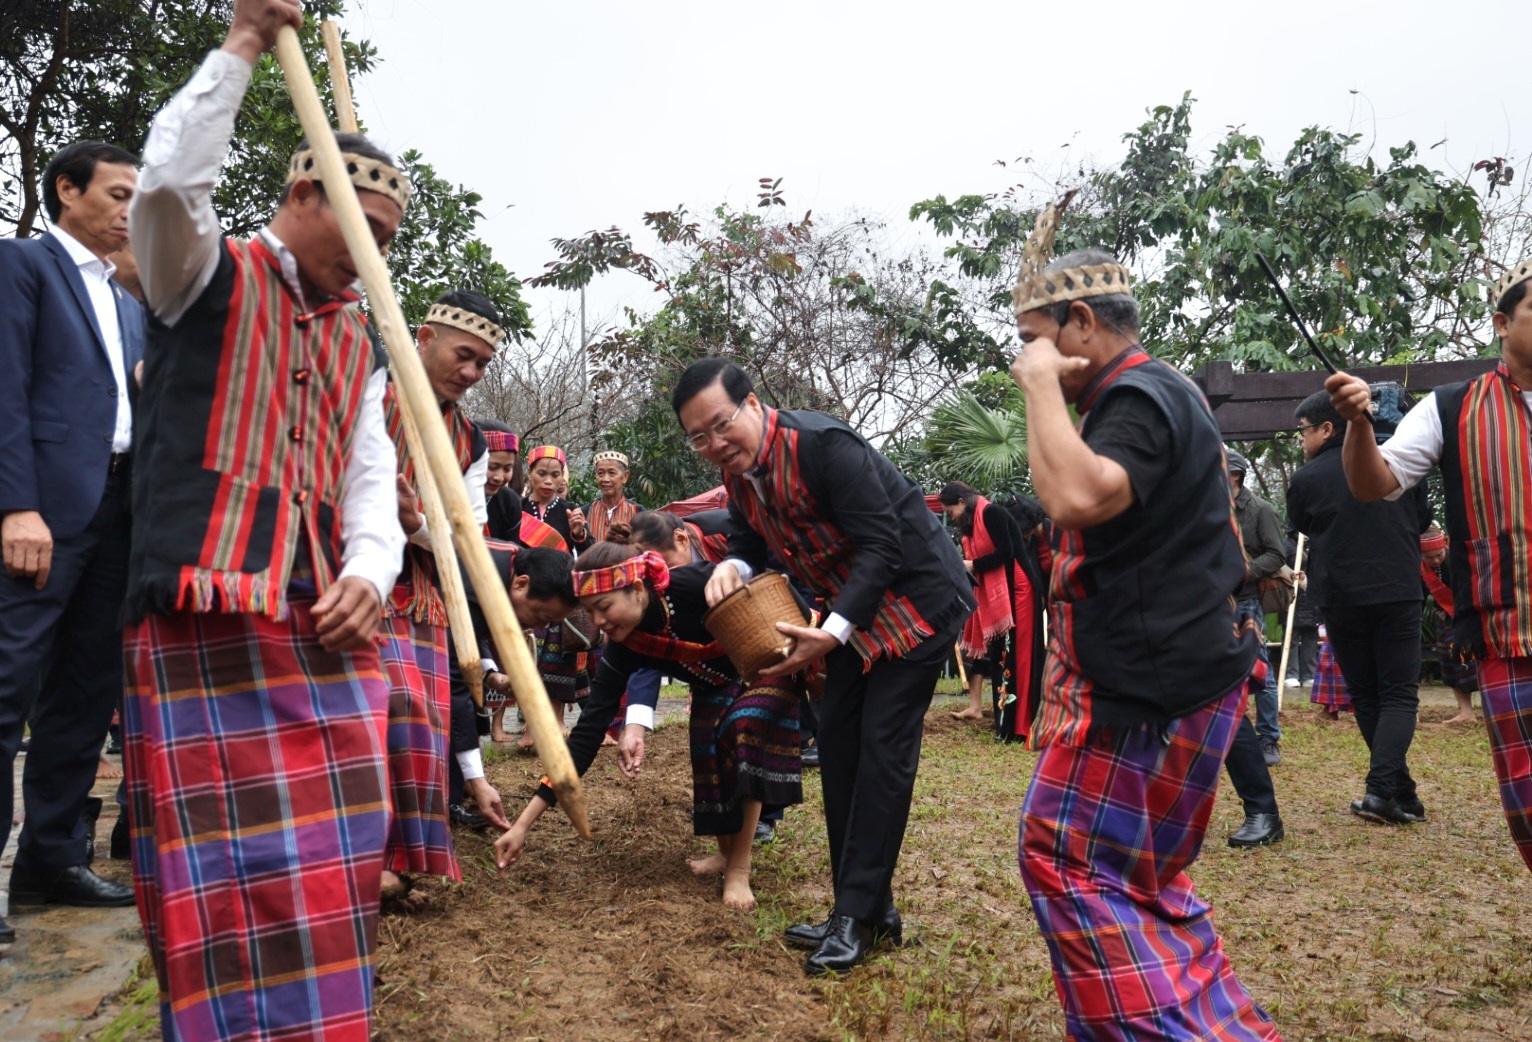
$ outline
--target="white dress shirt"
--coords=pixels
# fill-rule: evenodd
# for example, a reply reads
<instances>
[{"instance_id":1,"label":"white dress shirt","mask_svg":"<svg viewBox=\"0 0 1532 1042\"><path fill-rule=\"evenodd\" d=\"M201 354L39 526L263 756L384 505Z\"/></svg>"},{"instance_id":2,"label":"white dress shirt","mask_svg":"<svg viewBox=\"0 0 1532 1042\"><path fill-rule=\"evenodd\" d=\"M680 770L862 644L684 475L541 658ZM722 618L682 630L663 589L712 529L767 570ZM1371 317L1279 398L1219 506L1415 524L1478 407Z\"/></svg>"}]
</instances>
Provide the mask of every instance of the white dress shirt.
<instances>
[{"instance_id":1,"label":"white dress shirt","mask_svg":"<svg viewBox=\"0 0 1532 1042\"><path fill-rule=\"evenodd\" d=\"M132 449L132 422L124 354L124 343L117 308L117 301L124 291L110 280L117 269L111 261L100 258L62 228L55 225L49 233L59 241L79 270L94 312L117 387L116 415L112 444L112 453L127 453Z\"/></svg>"},{"instance_id":2,"label":"white dress shirt","mask_svg":"<svg viewBox=\"0 0 1532 1042\"><path fill-rule=\"evenodd\" d=\"M1444 445L1444 435L1434 390L1415 405L1399 423L1394 434L1379 449L1400 487L1384 498L1391 501L1396 500L1425 477L1439 462ZM1532 392L1523 391L1522 396L1528 408L1532 408Z\"/></svg>"},{"instance_id":3,"label":"white dress shirt","mask_svg":"<svg viewBox=\"0 0 1532 1042\"><path fill-rule=\"evenodd\" d=\"M144 164L129 211L130 232L148 307L164 323L174 326L207 287L218 265L222 233L210 194L223 164L238 112L250 80L251 66L235 55L219 50L211 52L194 76L155 118L143 154ZM369 580L384 603L397 578L406 541L398 519L395 450L384 421L383 404L387 373L380 368L367 382L343 480L340 517L343 546L341 578L356 576ZM310 306L303 296L295 257L267 228L259 236L276 255L285 281L305 311ZM208 350L218 350L221 344L209 342Z\"/></svg>"},{"instance_id":4,"label":"white dress shirt","mask_svg":"<svg viewBox=\"0 0 1532 1042\"><path fill-rule=\"evenodd\" d=\"M487 500L484 494L484 487L487 477L489 462L489 453L487 449L464 472L463 479L472 509L472 515L477 525L481 527L488 522ZM409 542L428 551L433 549L432 537L430 532L428 519L422 514L421 526L414 532L409 534Z\"/></svg>"}]
</instances>

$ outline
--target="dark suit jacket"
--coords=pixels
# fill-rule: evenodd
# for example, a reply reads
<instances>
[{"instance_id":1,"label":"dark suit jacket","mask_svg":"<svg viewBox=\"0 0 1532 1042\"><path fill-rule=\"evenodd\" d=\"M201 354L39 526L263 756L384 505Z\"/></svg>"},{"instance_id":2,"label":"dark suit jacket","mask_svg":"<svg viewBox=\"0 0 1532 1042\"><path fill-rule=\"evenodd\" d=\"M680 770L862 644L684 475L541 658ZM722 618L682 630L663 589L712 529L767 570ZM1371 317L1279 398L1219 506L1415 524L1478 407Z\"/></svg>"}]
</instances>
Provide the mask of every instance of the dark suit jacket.
<instances>
[{"instance_id":1,"label":"dark suit jacket","mask_svg":"<svg viewBox=\"0 0 1532 1042\"><path fill-rule=\"evenodd\" d=\"M0 513L33 510L40 512L56 539L83 532L95 514L105 486L115 425L117 388L105 342L80 273L63 244L50 234L34 240L0 239ZM133 370L144 349L144 317L141 305L114 283L131 402L137 396Z\"/></svg>"}]
</instances>

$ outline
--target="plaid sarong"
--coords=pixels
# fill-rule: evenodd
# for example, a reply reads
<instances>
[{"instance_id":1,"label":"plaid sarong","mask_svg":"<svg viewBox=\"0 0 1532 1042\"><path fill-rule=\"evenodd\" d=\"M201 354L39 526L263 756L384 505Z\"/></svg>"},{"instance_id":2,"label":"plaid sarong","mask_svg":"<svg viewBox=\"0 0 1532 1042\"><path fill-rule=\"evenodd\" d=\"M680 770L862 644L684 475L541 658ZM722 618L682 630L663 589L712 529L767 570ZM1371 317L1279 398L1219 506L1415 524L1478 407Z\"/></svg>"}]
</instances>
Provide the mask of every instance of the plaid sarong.
<instances>
[{"instance_id":1,"label":"plaid sarong","mask_svg":"<svg viewBox=\"0 0 1532 1042\"><path fill-rule=\"evenodd\" d=\"M1500 658L1479 659L1478 670L1484 714L1492 750L1492 757L1506 817L1513 837L1527 866L1532 869L1532 657Z\"/></svg>"},{"instance_id":2,"label":"plaid sarong","mask_svg":"<svg viewBox=\"0 0 1532 1042\"><path fill-rule=\"evenodd\" d=\"M447 808L447 726L450 719L450 695L445 628L402 616L385 617L378 651L390 689L387 734L388 771L392 810L384 866L397 873L418 873L446 877L459 882L462 876L454 855Z\"/></svg>"},{"instance_id":3,"label":"plaid sarong","mask_svg":"<svg viewBox=\"0 0 1532 1042\"><path fill-rule=\"evenodd\" d=\"M1326 637L1321 641L1312 682L1310 697L1311 703L1321 706L1333 713L1344 711L1355 712L1345 682L1335 658L1329 641Z\"/></svg>"},{"instance_id":4,"label":"plaid sarong","mask_svg":"<svg viewBox=\"0 0 1532 1042\"><path fill-rule=\"evenodd\" d=\"M388 690L375 652L329 653L315 639L309 598L290 597L290 612L283 622L249 613L151 615L126 629L125 756L137 903L160 986L161 1028L165 1040L368 1040L380 882L389 812L383 752Z\"/></svg>"},{"instance_id":5,"label":"plaid sarong","mask_svg":"<svg viewBox=\"0 0 1532 1042\"><path fill-rule=\"evenodd\" d=\"M747 687L741 681L709 689L694 684L689 729L693 784L693 834L700 836L734 835L743 827L743 799L754 799L768 805L787 806L802 802L798 692L780 683L762 681Z\"/></svg>"},{"instance_id":6,"label":"plaid sarong","mask_svg":"<svg viewBox=\"0 0 1532 1042\"><path fill-rule=\"evenodd\" d=\"M1042 749L1023 807L1019 836L1021 873L1049 950L1070 1040L1277 1040L1278 1032L1233 973L1213 923L1209 906L1199 899L1186 872L1200 851L1212 809L1218 779L1245 707L1248 686L1244 683L1211 705L1170 722L1162 735L1144 727L1119 734L1115 742L1096 741L1084 746L1050 745Z\"/></svg>"}]
</instances>

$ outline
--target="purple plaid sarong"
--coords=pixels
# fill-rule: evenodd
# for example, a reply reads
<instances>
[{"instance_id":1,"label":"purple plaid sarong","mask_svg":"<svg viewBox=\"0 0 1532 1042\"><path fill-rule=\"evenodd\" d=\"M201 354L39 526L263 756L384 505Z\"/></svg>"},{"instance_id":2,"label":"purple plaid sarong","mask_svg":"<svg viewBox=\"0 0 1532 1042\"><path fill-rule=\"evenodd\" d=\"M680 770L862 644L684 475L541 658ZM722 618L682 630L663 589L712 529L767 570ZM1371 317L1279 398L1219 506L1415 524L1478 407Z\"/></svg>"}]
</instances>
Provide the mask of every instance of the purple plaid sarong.
<instances>
[{"instance_id":1,"label":"purple plaid sarong","mask_svg":"<svg viewBox=\"0 0 1532 1042\"><path fill-rule=\"evenodd\" d=\"M447 766L450 695L445 628L403 616L385 617L378 651L389 688L387 747L392 810L384 866L395 873L420 873L461 880L448 821Z\"/></svg>"},{"instance_id":2,"label":"purple plaid sarong","mask_svg":"<svg viewBox=\"0 0 1532 1042\"><path fill-rule=\"evenodd\" d=\"M380 884L388 814L384 753L387 692L375 651L327 653L315 637L311 598L291 598L286 621L235 613L153 615L125 630L126 678L123 719L136 900L160 984L162 1036L167 1040L365 1042L369 1037Z\"/></svg>"},{"instance_id":3,"label":"purple plaid sarong","mask_svg":"<svg viewBox=\"0 0 1532 1042\"><path fill-rule=\"evenodd\" d=\"M1279 1040L1279 1033L1234 974L1215 929L1209 907L1198 898L1186 871L1198 855L1210 819L1217 783L1245 706L1247 691L1244 683L1210 705L1168 724L1162 736L1141 728L1081 747L1054 745L1043 747L1023 807L1018 839L1021 872L1049 950L1069 1040L1154 1040Z\"/></svg>"},{"instance_id":4,"label":"purple plaid sarong","mask_svg":"<svg viewBox=\"0 0 1532 1042\"><path fill-rule=\"evenodd\" d=\"M1532 657L1482 658L1477 664L1482 703L1504 810L1513 837L1525 862L1532 870Z\"/></svg>"},{"instance_id":5,"label":"purple plaid sarong","mask_svg":"<svg viewBox=\"0 0 1532 1042\"><path fill-rule=\"evenodd\" d=\"M1350 696L1327 637L1321 642L1311 688L1310 699L1312 703L1320 706L1336 716L1341 711L1354 712Z\"/></svg>"}]
</instances>

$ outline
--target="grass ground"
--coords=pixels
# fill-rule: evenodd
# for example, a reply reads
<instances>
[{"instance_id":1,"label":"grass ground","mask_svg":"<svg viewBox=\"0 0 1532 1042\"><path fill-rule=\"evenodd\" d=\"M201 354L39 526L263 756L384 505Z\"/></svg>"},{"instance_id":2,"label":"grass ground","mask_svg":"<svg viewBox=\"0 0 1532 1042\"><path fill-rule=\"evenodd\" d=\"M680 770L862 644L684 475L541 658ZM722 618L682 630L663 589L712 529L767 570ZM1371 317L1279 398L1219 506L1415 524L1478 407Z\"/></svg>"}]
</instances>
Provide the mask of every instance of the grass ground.
<instances>
[{"instance_id":1,"label":"grass ground","mask_svg":"<svg viewBox=\"0 0 1532 1042\"><path fill-rule=\"evenodd\" d=\"M596 843L579 842L558 813L545 817L514 870L501 877L491 865L488 837L458 833L465 883L429 885L431 904L415 915L382 920L376 1037L391 1042L420 1039L611 1040L795 1039L993 1040L1060 1038L1062 1022L1042 943L1015 868L1016 818L1033 762L1031 752L994 745L978 725L952 722L942 699L928 717L926 745L896 891L915 944L878 955L844 980L812 983L802 975L800 954L779 943L782 926L824 913L829 903L828 860L815 777L769 847L757 849L754 913L730 913L719 904L718 883L691 878L682 858L705 848L690 836L685 730L672 724L654 736L642 780L623 781L605 754L587 778ZM1352 722L1320 723L1304 707L1285 714L1284 763L1274 771L1289 839L1275 848L1236 852L1223 843L1243 816L1225 785L1193 880L1212 905L1228 951L1242 979L1289 1040L1524 1040L1532 1037L1532 881L1510 840L1500 811L1484 732L1444 727L1449 708L1426 708L1411 758L1431 820L1405 830L1365 824L1346 811L1366 767L1363 746ZM489 765L513 815L536 781L537 761L505 754Z\"/></svg>"}]
</instances>

